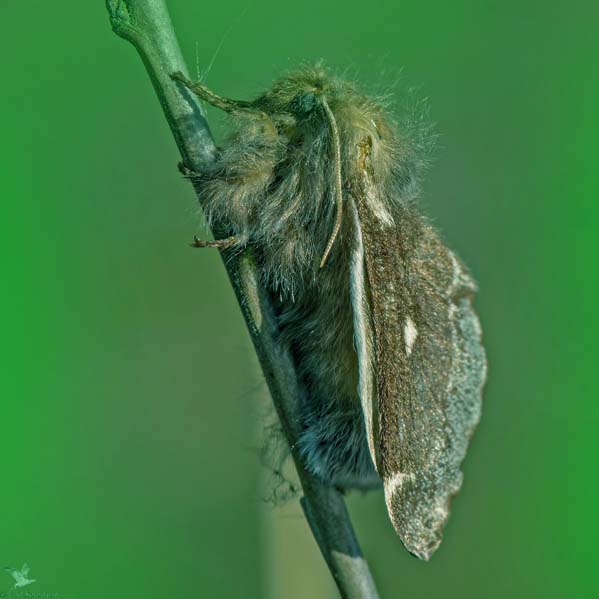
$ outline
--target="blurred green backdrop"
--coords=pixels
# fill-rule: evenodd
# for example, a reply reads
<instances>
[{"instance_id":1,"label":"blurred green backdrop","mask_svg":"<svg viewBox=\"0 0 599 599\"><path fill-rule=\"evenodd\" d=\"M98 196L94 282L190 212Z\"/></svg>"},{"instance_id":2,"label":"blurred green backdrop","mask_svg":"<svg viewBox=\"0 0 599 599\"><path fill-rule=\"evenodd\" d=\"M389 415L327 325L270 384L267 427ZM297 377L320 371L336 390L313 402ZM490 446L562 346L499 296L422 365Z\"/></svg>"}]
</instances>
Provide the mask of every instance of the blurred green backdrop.
<instances>
[{"instance_id":1,"label":"blurred green backdrop","mask_svg":"<svg viewBox=\"0 0 599 599\"><path fill-rule=\"evenodd\" d=\"M176 172L177 151L145 72L133 48L111 33L103 2L3 1L0 10L2 72L2 193L0 447L2 457L0 566L29 563L36 583L25 590L66 598L153 597L328 598L336 595L320 556L295 503L274 511L262 502L266 492L256 447L269 400L238 309L217 253L192 251L186 244L200 225L192 190ZM303 60L322 58L335 69L350 68L366 86L397 75L429 97L440 138L438 157L425 186L423 206L478 277L481 290L478 301L491 365L483 419L465 465L465 481L439 552L428 565L409 557L391 530L380 493L349 498L355 525L383 597L538 598L599 596L597 492L599 407L597 395L597 258L599 86L596 2L441 2L403 1L207 2L172 0L168 4L189 66L204 70L223 41L209 76L210 86L228 96L246 98L263 89L277 74ZM0 595L13 581L0 570Z\"/></svg>"}]
</instances>

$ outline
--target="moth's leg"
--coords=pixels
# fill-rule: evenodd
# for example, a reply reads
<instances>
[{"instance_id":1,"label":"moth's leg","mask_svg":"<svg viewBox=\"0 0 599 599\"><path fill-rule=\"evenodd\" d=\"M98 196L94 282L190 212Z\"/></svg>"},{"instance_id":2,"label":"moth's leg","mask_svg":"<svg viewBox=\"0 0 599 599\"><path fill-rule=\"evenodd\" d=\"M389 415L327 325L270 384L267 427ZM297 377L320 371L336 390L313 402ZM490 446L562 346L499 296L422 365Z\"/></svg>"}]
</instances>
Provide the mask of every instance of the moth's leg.
<instances>
[{"instance_id":1,"label":"moth's leg","mask_svg":"<svg viewBox=\"0 0 599 599\"><path fill-rule=\"evenodd\" d=\"M193 179L194 178L198 178L202 175L201 174L187 167L184 163L185 162L180 161L177 165L179 172L187 178Z\"/></svg>"},{"instance_id":2,"label":"moth's leg","mask_svg":"<svg viewBox=\"0 0 599 599\"><path fill-rule=\"evenodd\" d=\"M242 237L234 235L223 239L210 241L201 240L196 236L194 236L194 241L190 245L196 248L216 248L220 250L224 250L236 246L245 244L245 242Z\"/></svg>"},{"instance_id":3,"label":"moth's leg","mask_svg":"<svg viewBox=\"0 0 599 599\"><path fill-rule=\"evenodd\" d=\"M172 79L181 82L187 88L201 99L218 108L226 112L262 112L255 108L251 102L232 100L218 95L212 91L199 81L190 81L182 72L178 71L170 75Z\"/></svg>"},{"instance_id":4,"label":"moth's leg","mask_svg":"<svg viewBox=\"0 0 599 599\"><path fill-rule=\"evenodd\" d=\"M242 245L245 243L241 236L230 236L226 238L218 240L208 241L199 239L198 237L194 235L194 239L190 246L197 248L216 248L222 250L230 248L237 245ZM182 161L178 163L178 170L184 175L189 178L200 177L199 173L189 169Z\"/></svg>"}]
</instances>

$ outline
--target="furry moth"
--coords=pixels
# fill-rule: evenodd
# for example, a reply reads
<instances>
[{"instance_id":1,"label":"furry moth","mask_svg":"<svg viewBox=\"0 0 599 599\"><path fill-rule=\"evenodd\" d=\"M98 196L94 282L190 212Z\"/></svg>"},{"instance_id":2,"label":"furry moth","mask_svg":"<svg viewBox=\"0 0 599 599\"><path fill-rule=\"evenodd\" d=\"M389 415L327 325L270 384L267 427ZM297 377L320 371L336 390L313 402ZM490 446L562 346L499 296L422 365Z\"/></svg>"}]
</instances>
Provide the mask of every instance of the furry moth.
<instances>
[{"instance_id":1,"label":"furry moth","mask_svg":"<svg viewBox=\"0 0 599 599\"><path fill-rule=\"evenodd\" d=\"M252 248L261 270L262 283L271 294L277 310L282 340L289 345L305 390L299 406L303 429L299 447L306 467L326 483L345 489L377 487L382 483L389 516L407 550L427 560L440 543L451 497L457 493L462 483L461 463L480 414L486 363L479 322L471 303L477 287L465 266L444 244L416 207L423 144L415 120L396 127L381 103L318 67L305 67L280 79L254 101L236 101L220 97L200 83L189 82L180 72L172 75L202 99L232 115L236 129L219 150L216 161L204 173L189 173L208 219L228 223L230 237L212 242L196 240L195 245L235 249Z\"/></svg>"}]
</instances>

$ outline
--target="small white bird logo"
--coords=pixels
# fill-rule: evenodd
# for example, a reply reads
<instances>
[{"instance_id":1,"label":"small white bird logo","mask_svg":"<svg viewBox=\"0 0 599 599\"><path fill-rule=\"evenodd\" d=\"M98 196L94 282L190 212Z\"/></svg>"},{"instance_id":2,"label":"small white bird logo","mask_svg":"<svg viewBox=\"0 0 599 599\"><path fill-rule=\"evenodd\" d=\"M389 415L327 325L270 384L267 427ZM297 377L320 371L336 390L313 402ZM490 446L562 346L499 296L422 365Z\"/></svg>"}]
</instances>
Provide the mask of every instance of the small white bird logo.
<instances>
[{"instance_id":1,"label":"small white bird logo","mask_svg":"<svg viewBox=\"0 0 599 599\"><path fill-rule=\"evenodd\" d=\"M33 579L29 579L28 576L30 569L28 565L24 564L20 570L15 569L10 567L3 568L12 575L11 576L15 579L15 583L14 588L20 588L31 584L37 580Z\"/></svg>"}]
</instances>

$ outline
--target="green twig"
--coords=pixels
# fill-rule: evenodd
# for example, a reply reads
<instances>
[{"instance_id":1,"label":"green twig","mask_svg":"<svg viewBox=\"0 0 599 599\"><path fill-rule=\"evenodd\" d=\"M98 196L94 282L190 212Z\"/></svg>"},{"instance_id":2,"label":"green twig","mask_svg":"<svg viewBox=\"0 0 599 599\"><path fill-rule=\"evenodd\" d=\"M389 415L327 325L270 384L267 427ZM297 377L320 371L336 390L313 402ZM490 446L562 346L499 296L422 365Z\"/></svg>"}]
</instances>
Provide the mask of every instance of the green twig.
<instances>
[{"instance_id":1,"label":"green twig","mask_svg":"<svg viewBox=\"0 0 599 599\"><path fill-rule=\"evenodd\" d=\"M378 595L367 564L361 553L342 497L334 488L326 486L305 470L296 449L300 428L297 412L297 399L301 392L294 366L287 348L278 343L276 324L270 299L259 285L259 277L250 253L245 253L238 257L227 257L225 265L248 327L274 403L290 447L303 490L302 507L342 597L349 599L376 599ZM171 78L175 72L187 73L164 0L106 0L113 31L133 44L143 60L180 152L185 166L198 173L215 157L215 145L199 102L185 87ZM215 231L226 229L226 223L215 224Z\"/></svg>"}]
</instances>

